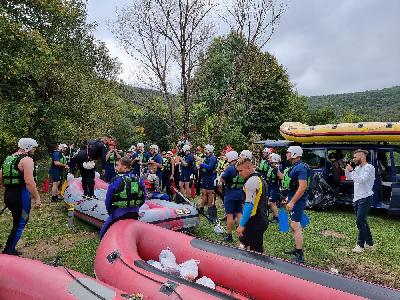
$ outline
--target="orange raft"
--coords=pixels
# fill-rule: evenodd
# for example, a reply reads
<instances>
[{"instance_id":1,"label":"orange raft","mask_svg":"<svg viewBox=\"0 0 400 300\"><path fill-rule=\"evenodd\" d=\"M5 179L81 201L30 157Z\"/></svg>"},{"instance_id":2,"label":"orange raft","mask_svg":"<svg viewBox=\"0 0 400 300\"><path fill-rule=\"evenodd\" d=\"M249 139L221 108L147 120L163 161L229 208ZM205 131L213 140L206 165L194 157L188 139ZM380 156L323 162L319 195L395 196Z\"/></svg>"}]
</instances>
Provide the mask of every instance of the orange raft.
<instances>
[{"instance_id":1,"label":"orange raft","mask_svg":"<svg viewBox=\"0 0 400 300\"><path fill-rule=\"evenodd\" d=\"M331 124L311 126L297 122L285 122L280 127L280 133L287 140L301 143L324 142L380 142L400 142L400 122L374 122L352 123L347 123Z\"/></svg>"},{"instance_id":2,"label":"orange raft","mask_svg":"<svg viewBox=\"0 0 400 300\"><path fill-rule=\"evenodd\" d=\"M97 279L130 293L138 292L137 287L150 299L298 299L302 300L325 299L400 299L400 291L389 289L354 279L336 275L255 253L200 240L190 236L134 220L124 220L116 223L110 228L101 241L96 254L94 266ZM216 285L215 290L197 284L159 270L148 264L147 260L158 260L159 253L168 247L175 255L178 263L191 259L199 260L199 277L206 276L212 279Z\"/></svg>"},{"instance_id":3,"label":"orange raft","mask_svg":"<svg viewBox=\"0 0 400 300\"><path fill-rule=\"evenodd\" d=\"M43 299L72 300L83 299L81 300L95 299L120 300L125 299L131 299L129 295L95 279L71 270L61 267L53 267L42 263L38 261L8 255L0 254L0 271L2 275L0 278L0 299L5 300L16 299L20 300Z\"/></svg>"}]
</instances>

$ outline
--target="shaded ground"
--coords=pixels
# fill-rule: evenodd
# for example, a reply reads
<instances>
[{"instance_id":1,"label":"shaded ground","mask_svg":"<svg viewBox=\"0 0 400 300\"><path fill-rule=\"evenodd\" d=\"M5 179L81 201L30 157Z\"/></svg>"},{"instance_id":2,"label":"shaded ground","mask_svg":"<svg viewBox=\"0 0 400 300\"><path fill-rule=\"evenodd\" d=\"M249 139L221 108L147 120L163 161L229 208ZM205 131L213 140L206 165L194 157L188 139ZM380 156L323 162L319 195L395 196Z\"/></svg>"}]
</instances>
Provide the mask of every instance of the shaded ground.
<instances>
[{"instance_id":1,"label":"shaded ground","mask_svg":"<svg viewBox=\"0 0 400 300\"><path fill-rule=\"evenodd\" d=\"M310 218L310 224L305 230L305 254L306 264L329 271L337 269L338 273L393 287L400 288L400 220L388 218L385 213L377 211L372 212L369 219L377 250L354 255L351 251L355 244L357 231L352 209L335 207L322 212L307 211ZM96 228L76 220L73 231L67 228L66 210L63 203L51 203L45 195L42 201L44 206L39 210L32 209L29 222L17 248L23 252L23 256L47 262L52 260L56 257L60 257L65 266L93 276L93 261L99 241ZM267 254L284 259L290 259L290 256L284 255L284 250L293 248L293 239L291 233L279 233L277 224L271 224L264 237L264 244ZM200 226L194 230L194 234L200 237L221 242L223 237L214 233L212 225L202 218ZM7 209L0 217L0 243L4 244L11 227L11 215ZM219 208L219 215L223 216L223 211Z\"/></svg>"}]
</instances>

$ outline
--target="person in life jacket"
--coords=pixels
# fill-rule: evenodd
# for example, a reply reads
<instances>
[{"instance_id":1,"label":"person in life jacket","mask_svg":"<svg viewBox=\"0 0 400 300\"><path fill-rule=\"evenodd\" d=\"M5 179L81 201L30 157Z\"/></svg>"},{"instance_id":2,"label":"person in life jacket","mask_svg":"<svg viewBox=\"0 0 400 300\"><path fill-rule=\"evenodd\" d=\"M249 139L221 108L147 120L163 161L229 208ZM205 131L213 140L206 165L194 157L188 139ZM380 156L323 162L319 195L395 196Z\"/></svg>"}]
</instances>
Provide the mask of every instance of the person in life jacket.
<instances>
[{"instance_id":1,"label":"person in life jacket","mask_svg":"<svg viewBox=\"0 0 400 300\"><path fill-rule=\"evenodd\" d=\"M200 165L203 161L205 158L205 156L203 152L203 148L201 146L197 146L196 149L195 156L196 166L195 171L196 189L196 195L199 196L200 196L201 181L201 177L202 173L200 169Z\"/></svg>"},{"instance_id":2,"label":"person in life jacket","mask_svg":"<svg viewBox=\"0 0 400 300\"><path fill-rule=\"evenodd\" d=\"M116 165L116 161L121 158L121 156L118 151L116 147L116 143L115 141L111 141L108 143L109 149L106 155L106 165L105 170L104 179L108 184L116 175L115 167Z\"/></svg>"},{"instance_id":3,"label":"person in life jacket","mask_svg":"<svg viewBox=\"0 0 400 300\"><path fill-rule=\"evenodd\" d=\"M146 199L159 199L169 201L171 200L170 196L161 192L161 185L160 185L158 176L156 174L157 170L157 166L154 162L150 162L147 169L146 170L143 174L141 178L142 178L145 184L147 192Z\"/></svg>"},{"instance_id":4,"label":"person in life jacket","mask_svg":"<svg viewBox=\"0 0 400 300\"><path fill-rule=\"evenodd\" d=\"M149 153L145 152L143 143L137 143L136 150L136 151L132 156L132 160L133 162L132 167L134 175L138 176L139 177L141 176L150 159L150 157Z\"/></svg>"},{"instance_id":5,"label":"person in life jacket","mask_svg":"<svg viewBox=\"0 0 400 300\"><path fill-rule=\"evenodd\" d=\"M291 166L288 172L290 178L288 194L286 207L290 213L291 222L290 226L292 230L295 242L295 249L285 253L294 255L297 263L304 263L303 244L303 239L302 228L300 223L303 212L306 206L308 181L310 176L310 170L306 163L302 162L301 158L303 154L303 149L299 146L290 146L287 151L287 159L291 162Z\"/></svg>"},{"instance_id":6,"label":"person in life jacket","mask_svg":"<svg viewBox=\"0 0 400 300\"><path fill-rule=\"evenodd\" d=\"M221 176L220 180L225 186L224 200L224 204L227 220L227 227L226 229L227 235L225 239L226 242L233 242L232 234L232 230L234 223L234 218L238 223L241 218L242 214L242 199L243 197L242 192L244 183L244 179L238 175L236 168L236 163L239 158L237 151L229 151L225 155L229 164Z\"/></svg>"},{"instance_id":7,"label":"person in life jacket","mask_svg":"<svg viewBox=\"0 0 400 300\"><path fill-rule=\"evenodd\" d=\"M175 166L173 158L173 154L171 151L167 151L164 158L163 159L163 169L162 174L163 172L162 183L162 188L165 189L171 200L173 196L172 186L171 188L172 181L174 180L174 178Z\"/></svg>"},{"instance_id":8,"label":"person in life jacket","mask_svg":"<svg viewBox=\"0 0 400 300\"><path fill-rule=\"evenodd\" d=\"M181 193L185 194L185 195L188 199L192 198L191 194L190 185L190 176L192 175L194 164L195 164L194 157L190 150L190 145L187 144L183 145L182 150L184 153L184 157L179 157L180 165L180 177L179 184Z\"/></svg>"},{"instance_id":9,"label":"person in life jacket","mask_svg":"<svg viewBox=\"0 0 400 300\"><path fill-rule=\"evenodd\" d=\"M162 182L162 172L163 160L162 156L159 152L159 147L156 145L154 144L150 146L150 153L151 159L150 157L149 163L151 163L155 164L157 168L156 172L155 172L159 180L159 184L161 188Z\"/></svg>"},{"instance_id":10,"label":"person in life jacket","mask_svg":"<svg viewBox=\"0 0 400 300\"><path fill-rule=\"evenodd\" d=\"M204 206L207 205L208 209L208 215L212 214L210 208L214 207L214 202L213 204L215 189L216 172L217 164L217 157L213 154L214 148L212 145L207 144L205 147L205 158L204 162L200 164L200 169L202 173L201 192L202 199L200 207L200 211L204 211ZM215 218L214 214L212 217Z\"/></svg>"},{"instance_id":11,"label":"person in life jacket","mask_svg":"<svg viewBox=\"0 0 400 300\"><path fill-rule=\"evenodd\" d=\"M269 167L267 173L267 180L266 180L268 188L268 205L272 212L273 216L272 222L277 222L279 213L276 202L280 199L280 179L279 172L281 175L280 166L281 158L279 154L275 153L271 153L269 160Z\"/></svg>"},{"instance_id":12,"label":"person in life jacket","mask_svg":"<svg viewBox=\"0 0 400 300\"><path fill-rule=\"evenodd\" d=\"M65 144L56 144L54 150L51 155L51 167L49 171L51 177L52 183L51 196L52 194L51 201L54 202L60 201L63 199L59 197L59 188L64 175L64 171L69 169L68 163L67 165L67 160L64 154L66 150Z\"/></svg>"},{"instance_id":13,"label":"person in life jacket","mask_svg":"<svg viewBox=\"0 0 400 300\"><path fill-rule=\"evenodd\" d=\"M240 220L240 224L237 228L236 232L242 245L250 250L263 253L263 236L268 227L267 193L267 186L265 182L259 174L255 172L255 167L249 158L240 158L236 165L236 169L240 177L244 178L243 194L245 201L245 203L242 216Z\"/></svg>"},{"instance_id":14,"label":"person in life jacket","mask_svg":"<svg viewBox=\"0 0 400 300\"><path fill-rule=\"evenodd\" d=\"M106 146L112 139L112 136L104 136L103 138L94 140L87 142L83 142L80 147L79 151L75 157L76 162L82 178L82 186L84 194L84 197L90 197L94 198L95 170L95 161L101 160L102 166L102 174L105 175L107 149Z\"/></svg>"},{"instance_id":15,"label":"person in life jacket","mask_svg":"<svg viewBox=\"0 0 400 300\"><path fill-rule=\"evenodd\" d=\"M272 152L271 153L271 148L264 148L262 152L262 158L258 167L258 171L264 179L266 182L267 180L267 175L269 168L269 157Z\"/></svg>"},{"instance_id":16,"label":"person in life jacket","mask_svg":"<svg viewBox=\"0 0 400 300\"><path fill-rule=\"evenodd\" d=\"M138 214L140 206L144 203L146 195L146 188L144 182L136 176L130 171L132 162L129 158L124 157L118 160L117 160L115 169L118 174L112 181L109 186L107 192L105 202L106 209L109 215L109 216L103 225L99 233L100 239L103 237L107 230L111 225L119 220L128 219L138 219L139 215Z\"/></svg>"},{"instance_id":17,"label":"person in life jacket","mask_svg":"<svg viewBox=\"0 0 400 300\"><path fill-rule=\"evenodd\" d=\"M35 208L40 208L41 204L40 196L35 181L36 173L36 169L34 161L32 157L38 145L36 141L31 138L21 138L18 143L19 149L14 154L7 156L2 165L0 172L0 184L5 185L4 202L6 206L11 212L13 220L13 225L2 253L16 255L21 254L15 248L19 240L28 221L31 207L31 199L33 200Z\"/></svg>"}]
</instances>

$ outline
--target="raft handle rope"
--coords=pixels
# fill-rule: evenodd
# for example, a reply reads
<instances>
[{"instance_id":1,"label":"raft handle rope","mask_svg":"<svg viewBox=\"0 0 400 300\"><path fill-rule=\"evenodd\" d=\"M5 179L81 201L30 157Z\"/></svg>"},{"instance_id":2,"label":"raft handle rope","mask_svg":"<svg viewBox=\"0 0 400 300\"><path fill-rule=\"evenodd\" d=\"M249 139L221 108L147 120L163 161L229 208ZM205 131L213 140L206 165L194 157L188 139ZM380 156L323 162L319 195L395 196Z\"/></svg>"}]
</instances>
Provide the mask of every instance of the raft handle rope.
<instances>
[{"instance_id":1,"label":"raft handle rope","mask_svg":"<svg viewBox=\"0 0 400 300\"><path fill-rule=\"evenodd\" d=\"M109 263L112 264L118 259L122 262L123 266L124 265L131 270L144 277L148 279L157 283L161 284L161 288L160 291L163 292L175 293L179 299L183 300L183 299L179 293L175 290L175 287L178 286L176 283L170 281L166 282L165 283L159 280L153 278L145 274L140 272L137 270L133 268L126 262L121 258L121 253L117 250L116 250L112 252L106 257Z\"/></svg>"}]
</instances>

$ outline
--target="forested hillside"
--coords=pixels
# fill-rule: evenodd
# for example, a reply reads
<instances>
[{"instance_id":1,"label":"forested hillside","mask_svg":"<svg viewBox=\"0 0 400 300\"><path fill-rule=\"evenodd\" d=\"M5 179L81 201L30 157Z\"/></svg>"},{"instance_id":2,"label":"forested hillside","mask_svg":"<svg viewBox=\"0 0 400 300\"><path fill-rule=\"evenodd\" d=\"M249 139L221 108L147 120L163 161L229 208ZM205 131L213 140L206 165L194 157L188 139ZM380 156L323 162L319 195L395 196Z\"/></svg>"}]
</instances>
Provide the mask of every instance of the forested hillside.
<instances>
[{"instance_id":1,"label":"forested hillside","mask_svg":"<svg viewBox=\"0 0 400 300\"><path fill-rule=\"evenodd\" d=\"M324 108L331 107L335 114L339 116L343 116L350 112L360 117L364 121L400 121L400 86L390 87L379 90L373 90L361 92L350 93L330 95L316 96L308 97L309 111L320 110Z\"/></svg>"}]
</instances>

